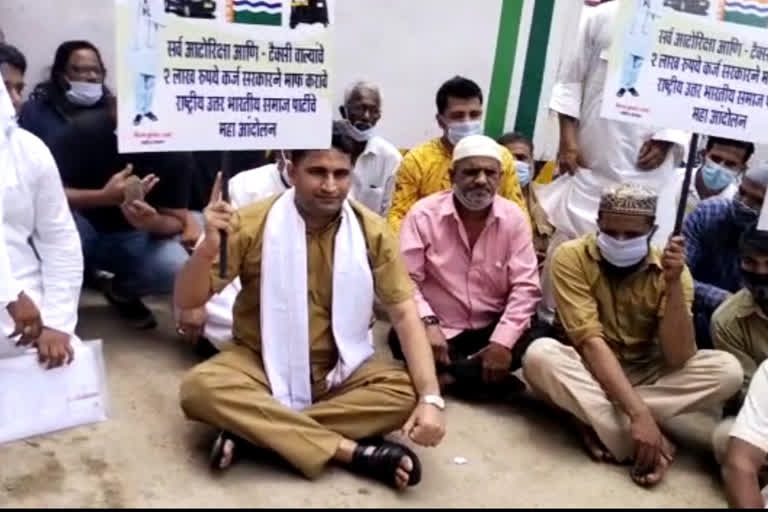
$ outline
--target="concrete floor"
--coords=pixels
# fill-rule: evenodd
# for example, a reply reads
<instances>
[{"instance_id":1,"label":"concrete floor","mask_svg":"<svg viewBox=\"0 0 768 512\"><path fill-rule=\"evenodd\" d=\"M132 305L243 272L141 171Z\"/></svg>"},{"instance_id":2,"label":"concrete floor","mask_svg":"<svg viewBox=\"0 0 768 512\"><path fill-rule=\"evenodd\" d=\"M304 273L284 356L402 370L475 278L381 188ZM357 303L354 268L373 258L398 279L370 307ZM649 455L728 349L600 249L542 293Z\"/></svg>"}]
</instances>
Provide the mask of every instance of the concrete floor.
<instances>
[{"instance_id":1,"label":"concrete floor","mask_svg":"<svg viewBox=\"0 0 768 512\"><path fill-rule=\"evenodd\" d=\"M197 361L190 349L175 339L168 308L159 302L156 308L161 326L152 333L138 333L125 327L100 299L86 295L81 314L81 334L84 339L104 338L111 400L110 421L0 447L0 507L496 507L721 507L726 504L710 456L684 449L664 483L650 491L638 488L628 479L628 468L596 464L587 458L576 439L563 429L563 421L535 404L508 406L473 405L456 402L449 403L447 436L440 448L418 451L426 474L420 486L399 495L384 486L332 468L314 484L266 458L243 461L220 479L207 472L206 457L213 436L209 428L185 421L178 407L178 386L181 375ZM454 457L466 457L467 465L455 465Z\"/></svg>"}]
</instances>

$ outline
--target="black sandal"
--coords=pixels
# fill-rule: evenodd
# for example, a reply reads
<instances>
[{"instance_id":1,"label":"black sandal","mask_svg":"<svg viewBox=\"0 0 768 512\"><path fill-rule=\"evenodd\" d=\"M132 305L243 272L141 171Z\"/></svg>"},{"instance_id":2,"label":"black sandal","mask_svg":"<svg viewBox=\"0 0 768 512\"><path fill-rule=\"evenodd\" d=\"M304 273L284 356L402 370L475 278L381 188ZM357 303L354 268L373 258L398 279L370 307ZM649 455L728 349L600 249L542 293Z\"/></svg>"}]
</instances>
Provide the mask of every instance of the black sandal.
<instances>
[{"instance_id":1,"label":"black sandal","mask_svg":"<svg viewBox=\"0 0 768 512\"><path fill-rule=\"evenodd\" d=\"M374 444L357 444L350 467L355 472L368 476L395 487L395 474L403 457L409 457L412 462L412 469L409 474L408 486L415 486L421 481L421 464L415 453L407 447L394 442L382 440ZM373 447L370 455L365 453Z\"/></svg>"},{"instance_id":2,"label":"black sandal","mask_svg":"<svg viewBox=\"0 0 768 512\"><path fill-rule=\"evenodd\" d=\"M238 445L242 445L244 442L242 439L235 435L225 431L221 431L214 443L209 456L209 465L211 470L215 472L224 471L232 466L236 459L237 449ZM233 451L232 460L226 468L221 468L221 461L224 455L224 448L226 441L232 441L233 445Z\"/></svg>"}]
</instances>

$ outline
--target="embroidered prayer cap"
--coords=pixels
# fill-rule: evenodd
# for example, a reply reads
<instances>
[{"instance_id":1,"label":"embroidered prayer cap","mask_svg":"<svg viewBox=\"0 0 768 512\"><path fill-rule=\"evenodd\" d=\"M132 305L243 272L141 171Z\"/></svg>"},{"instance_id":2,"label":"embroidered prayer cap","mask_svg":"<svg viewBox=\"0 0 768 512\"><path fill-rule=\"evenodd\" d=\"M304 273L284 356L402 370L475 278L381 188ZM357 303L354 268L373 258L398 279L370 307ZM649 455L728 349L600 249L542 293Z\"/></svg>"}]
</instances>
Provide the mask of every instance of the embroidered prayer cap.
<instances>
[{"instance_id":1,"label":"embroidered prayer cap","mask_svg":"<svg viewBox=\"0 0 768 512\"><path fill-rule=\"evenodd\" d=\"M658 198L656 194L645 188L635 184L627 183L611 188L603 191L600 202L599 210L603 213L612 213L655 217Z\"/></svg>"},{"instance_id":2,"label":"embroidered prayer cap","mask_svg":"<svg viewBox=\"0 0 768 512\"><path fill-rule=\"evenodd\" d=\"M454 149L453 156L453 164L465 158L472 157L490 157L502 163L502 148L492 139L483 135L472 135L461 139Z\"/></svg>"},{"instance_id":3,"label":"embroidered prayer cap","mask_svg":"<svg viewBox=\"0 0 768 512\"><path fill-rule=\"evenodd\" d=\"M761 163L750 167L743 177L749 180L765 187L768 187L768 162L761 162Z\"/></svg>"}]
</instances>

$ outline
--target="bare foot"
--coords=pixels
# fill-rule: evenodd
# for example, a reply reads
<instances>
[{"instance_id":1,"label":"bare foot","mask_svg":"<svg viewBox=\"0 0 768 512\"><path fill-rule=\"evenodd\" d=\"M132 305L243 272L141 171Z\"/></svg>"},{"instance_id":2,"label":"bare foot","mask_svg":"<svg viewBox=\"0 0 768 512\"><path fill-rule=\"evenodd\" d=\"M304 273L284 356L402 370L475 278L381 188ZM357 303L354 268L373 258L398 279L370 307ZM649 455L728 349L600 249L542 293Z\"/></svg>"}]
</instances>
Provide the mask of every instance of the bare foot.
<instances>
[{"instance_id":1,"label":"bare foot","mask_svg":"<svg viewBox=\"0 0 768 512\"><path fill-rule=\"evenodd\" d=\"M664 436L663 439L663 446L660 460L657 466L649 472L642 473L637 470L637 468L633 468L630 473L632 480L638 485L644 487L652 487L660 483L663 479L673 462L676 454L676 446Z\"/></svg>"},{"instance_id":2,"label":"bare foot","mask_svg":"<svg viewBox=\"0 0 768 512\"><path fill-rule=\"evenodd\" d=\"M219 463L219 469L223 470L227 469L231 466L234 459L235 449L235 445L234 441L230 439L226 439L223 444L221 457Z\"/></svg>"},{"instance_id":3,"label":"bare foot","mask_svg":"<svg viewBox=\"0 0 768 512\"><path fill-rule=\"evenodd\" d=\"M583 444L588 453L592 459L598 462L613 463L617 463L616 459L601 441L592 427L586 425L579 420L575 420L576 427L579 431Z\"/></svg>"}]
</instances>

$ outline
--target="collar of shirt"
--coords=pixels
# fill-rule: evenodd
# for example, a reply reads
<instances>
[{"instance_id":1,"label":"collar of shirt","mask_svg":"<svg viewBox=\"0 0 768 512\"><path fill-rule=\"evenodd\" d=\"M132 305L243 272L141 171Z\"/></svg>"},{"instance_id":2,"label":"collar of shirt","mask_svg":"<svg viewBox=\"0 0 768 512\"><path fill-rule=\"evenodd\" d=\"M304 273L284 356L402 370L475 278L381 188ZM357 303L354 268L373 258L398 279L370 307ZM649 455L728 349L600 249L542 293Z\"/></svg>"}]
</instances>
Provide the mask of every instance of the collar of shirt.
<instances>
[{"instance_id":1,"label":"collar of shirt","mask_svg":"<svg viewBox=\"0 0 768 512\"><path fill-rule=\"evenodd\" d=\"M368 140L364 149L360 157L371 155L378 155L381 151L381 143L383 139L377 136L373 136L372 138Z\"/></svg>"},{"instance_id":2,"label":"collar of shirt","mask_svg":"<svg viewBox=\"0 0 768 512\"><path fill-rule=\"evenodd\" d=\"M737 301L735 315L741 319L756 315L764 320L768 320L768 316L765 312L754 300L753 295L747 291L736 298Z\"/></svg>"},{"instance_id":3,"label":"collar of shirt","mask_svg":"<svg viewBox=\"0 0 768 512\"><path fill-rule=\"evenodd\" d=\"M593 234L587 238L587 252L591 258L598 262L602 261L602 256L597 245L597 236ZM661 256L661 252L651 247L648 255L646 259L646 264L643 268L645 270L649 264L662 270Z\"/></svg>"}]
</instances>

